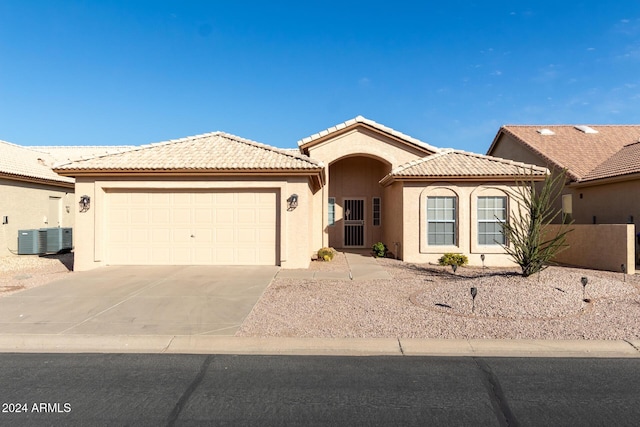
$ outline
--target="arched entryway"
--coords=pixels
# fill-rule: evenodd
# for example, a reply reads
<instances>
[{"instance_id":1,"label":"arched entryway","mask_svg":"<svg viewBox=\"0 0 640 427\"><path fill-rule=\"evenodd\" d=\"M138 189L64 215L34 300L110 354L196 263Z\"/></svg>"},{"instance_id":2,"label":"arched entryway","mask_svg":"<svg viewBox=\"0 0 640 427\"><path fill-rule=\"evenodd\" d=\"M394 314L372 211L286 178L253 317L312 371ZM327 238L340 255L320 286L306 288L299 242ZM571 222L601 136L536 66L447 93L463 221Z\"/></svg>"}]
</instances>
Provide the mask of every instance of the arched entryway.
<instances>
[{"instance_id":1,"label":"arched entryway","mask_svg":"<svg viewBox=\"0 0 640 427\"><path fill-rule=\"evenodd\" d=\"M329 245L336 248L364 248L371 247L374 243L382 240L383 224L382 209L384 201L384 189L378 182L391 171L391 164L381 159L359 155L341 158L331 163L329 167L329 222L328 227Z\"/></svg>"}]
</instances>

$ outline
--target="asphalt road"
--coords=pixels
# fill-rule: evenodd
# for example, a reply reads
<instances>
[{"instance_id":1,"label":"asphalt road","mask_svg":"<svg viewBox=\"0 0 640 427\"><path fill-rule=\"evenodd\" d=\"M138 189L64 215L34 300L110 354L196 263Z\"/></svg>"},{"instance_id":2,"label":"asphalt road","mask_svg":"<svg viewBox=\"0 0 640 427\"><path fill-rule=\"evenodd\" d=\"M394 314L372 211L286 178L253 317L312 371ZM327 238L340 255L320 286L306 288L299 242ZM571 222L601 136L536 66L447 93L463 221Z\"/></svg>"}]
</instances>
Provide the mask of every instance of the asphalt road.
<instances>
[{"instance_id":1,"label":"asphalt road","mask_svg":"<svg viewBox=\"0 0 640 427\"><path fill-rule=\"evenodd\" d=\"M494 425L553 426L638 425L640 418L640 359L578 359L433 357L361 357L95 354L0 354L0 425L338 425L447 425L489 426Z\"/></svg>"}]
</instances>

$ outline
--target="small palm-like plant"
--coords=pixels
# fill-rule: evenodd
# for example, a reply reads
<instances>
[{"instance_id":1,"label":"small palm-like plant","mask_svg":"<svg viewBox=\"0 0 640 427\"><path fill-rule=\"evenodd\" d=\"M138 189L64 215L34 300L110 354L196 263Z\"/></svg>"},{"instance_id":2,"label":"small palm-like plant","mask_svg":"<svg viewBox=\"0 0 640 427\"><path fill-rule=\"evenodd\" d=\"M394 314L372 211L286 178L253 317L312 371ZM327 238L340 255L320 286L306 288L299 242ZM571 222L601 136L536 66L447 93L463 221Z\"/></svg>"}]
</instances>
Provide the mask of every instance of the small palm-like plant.
<instances>
[{"instance_id":1,"label":"small palm-like plant","mask_svg":"<svg viewBox=\"0 0 640 427\"><path fill-rule=\"evenodd\" d=\"M532 178L531 182L519 181L515 196L517 203L518 215L503 223L503 230L507 241L503 246L506 251L522 269L522 275L526 277L545 269L556 255L567 248L566 235L571 231L568 227L573 221L561 226L555 234L551 235L546 231L546 227L560 215L562 211L554 209L554 203L560 195L563 187L566 174L564 170L555 176L548 175L538 191Z\"/></svg>"}]
</instances>

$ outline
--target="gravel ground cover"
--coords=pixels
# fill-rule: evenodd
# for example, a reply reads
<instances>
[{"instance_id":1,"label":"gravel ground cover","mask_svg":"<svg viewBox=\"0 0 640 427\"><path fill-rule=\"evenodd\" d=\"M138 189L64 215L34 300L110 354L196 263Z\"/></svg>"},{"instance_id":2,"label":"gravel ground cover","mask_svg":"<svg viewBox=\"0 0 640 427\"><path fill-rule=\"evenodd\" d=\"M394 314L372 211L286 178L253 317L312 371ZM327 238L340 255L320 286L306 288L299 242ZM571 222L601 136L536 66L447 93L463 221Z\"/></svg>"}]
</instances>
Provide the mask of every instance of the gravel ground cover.
<instances>
[{"instance_id":1,"label":"gravel ground cover","mask_svg":"<svg viewBox=\"0 0 640 427\"><path fill-rule=\"evenodd\" d=\"M238 332L237 336L336 337L379 337L472 339L476 338L551 339L638 339L640 335L640 277L600 271L551 266L540 274L525 278L519 276L516 269L476 268L459 268L454 276L452 269L431 265L416 265L389 259L377 259L390 274L393 280L310 280L276 279L271 283ZM333 262L312 262L311 269L349 269L346 260L340 265L343 254L338 254ZM478 289L475 301L471 298L470 287ZM580 280L587 276L588 283L584 288Z\"/></svg>"},{"instance_id":2,"label":"gravel ground cover","mask_svg":"<svg viewBox=\"0 0 640 427\"><path fill-rule=\"evenodd\" d=\"M73 253L45 256L28 255L0 257L0 297L12 294L27 289L43 285L62 278L72 270L73 262Z\"/></svg>"},{"instance_id":3,"label":"gravel ground cover","mask_svg":"<svg viewBox=\"0 0 640 427\"><path fill-rule=\"evenodd\" d=\"M623 277L621 273L559 267L551 267L539 274L528 278L519 277L516 269L476 268L459 268L455 274L448 268L431 265L417 265L389 259L376 259L394 279L390 280L316 280L276 279L271 283L238 332L238 336L349 337L455 338L574 339L640 339L640 275ZM64 277L72 269L73 257L73 253L43 257L21 256L0 258L0 297L45 284ZM313 262L309 269L321 271L348 271L349 267L344 253L337 253L332 262ZM470 293L471 286L477 288L477 296L473 302ZM586 288L581 285L581 277L589 279Z\"/></svg>"}]
</instances>

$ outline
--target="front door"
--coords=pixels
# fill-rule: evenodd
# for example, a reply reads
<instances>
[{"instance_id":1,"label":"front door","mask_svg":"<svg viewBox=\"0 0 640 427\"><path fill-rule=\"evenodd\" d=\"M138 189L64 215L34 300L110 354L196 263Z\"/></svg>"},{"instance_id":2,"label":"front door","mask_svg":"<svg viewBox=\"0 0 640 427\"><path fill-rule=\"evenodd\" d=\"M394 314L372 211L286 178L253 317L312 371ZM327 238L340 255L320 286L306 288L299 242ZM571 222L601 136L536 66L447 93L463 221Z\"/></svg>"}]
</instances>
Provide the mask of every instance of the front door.
<instances>
[{"instance_id":1,"label":"front door","mask_svg":"<svg viewBox=\"0 0 640 427\"><path fill-rule=\"evenodd\" d=\"M54 197L50 196L49 201L47 223L49 228L57 227L61 227L61 206L62 208L61 201L62 201L61 197Z\"/></svg>"},{"instance_id":2,"label":"front door","mask_svg":"<svg viewBox=\"0 0 640 427\"><path fill-rule=\"evenodd\" d=\"M364 209L364 199L359 198L357 199L344 199L344 247L356 247L360 248L365 246L364 235L364 220L365 216Z\"/></svg>"}]
</instances>

